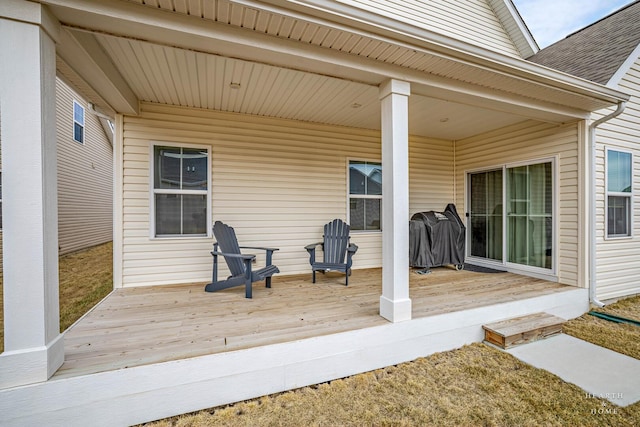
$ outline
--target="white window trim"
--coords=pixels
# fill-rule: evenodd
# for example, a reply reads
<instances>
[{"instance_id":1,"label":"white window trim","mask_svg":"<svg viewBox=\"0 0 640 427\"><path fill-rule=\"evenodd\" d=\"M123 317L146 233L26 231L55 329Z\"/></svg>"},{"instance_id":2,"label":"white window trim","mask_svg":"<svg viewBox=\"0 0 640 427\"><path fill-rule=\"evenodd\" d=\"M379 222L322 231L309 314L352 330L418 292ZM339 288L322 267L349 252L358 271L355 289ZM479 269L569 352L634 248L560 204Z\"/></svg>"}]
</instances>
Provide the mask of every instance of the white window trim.
<instances>
[{"instance_id":1,"label":"white window trim","mask_svg":"<svg viewBox=\"0 0 640 427\"><path fill-rule=\"evenodd\" d=\"M381 159L354 157L350 157L346 159L346 164L345 168L346 172L346 213L347 223L351 225L350 210L350 201L352 197L350 190L350 162L355 161L377 163L382 166L382 162ZM380 225L380 230L350 230L351 233L360 234L378 234L382 233L382 226L383 220L382 218L383 212L382 206L384 194L379 195L354 195L353 198L370 199L377 199L381 200ZM384 173L384 167L383 169L383 175Z\"/></svg>"},{"instance_id":2,"label":"white window trim","mask_svg":"<svg viewBox=\"0 0 640 427\"><path fill-rule=\"evenodd\" d=\"M72 118L72 140L77 143L84 145L86 138L86 108L78 101L74 99L73 101ZM77 105L82 108L83 114L83 119L84 123L77 122L75 116L75 106ZM82 134L82 141L78 141L75 137L75 124L77 123L82 126L83 131Z\"/></svg>"},{"instance_id":3,"label":"white window trim","mask_svg":"<svg viewBox=\"0 0 640 427\"><path fill-rule=\"evenodd\" d=\"M152 141L149 145L149 170L150 174L149 179L149 235L151 240L162 240L207 239L212 237L212 221L211 217L212 203L212 180L211 167L212 163L211 156L211 146L179 143L168 141ZM206 204L207 208L206 219L206 235L168 235L156 236L155 211L155 195L157 192L154 186L154 177L155 169L154 152L156 146L160 146L180 148L207 149L207 179L208 181L207 190L186 190L190 194L206 194ZM168 194L185 194L185 190L163 189L159 193Z\"/></svg>"},{"instance_id":4,"label":"white window trim","mask_svg":"<svg viewBox=\"0 0 640 427\"><path fill-rule=\"evenodd\" d=\"M634 202L634 187L633 183L634 167L634 156L632 151L606 145L604 155L604 162L605 166L604 171L604 240L623 240L632 239L634 236L634 208L633 210ZM631 156L631 193L615 192L609 192L608 187L608 174L609 170L608 159L609 152L613 151L628 154ZM630 213L629 224L629 234L625 235L609 235L608 222L608 204L609 196L625 197L629 198Z\"/></svg>"}]
</instances>

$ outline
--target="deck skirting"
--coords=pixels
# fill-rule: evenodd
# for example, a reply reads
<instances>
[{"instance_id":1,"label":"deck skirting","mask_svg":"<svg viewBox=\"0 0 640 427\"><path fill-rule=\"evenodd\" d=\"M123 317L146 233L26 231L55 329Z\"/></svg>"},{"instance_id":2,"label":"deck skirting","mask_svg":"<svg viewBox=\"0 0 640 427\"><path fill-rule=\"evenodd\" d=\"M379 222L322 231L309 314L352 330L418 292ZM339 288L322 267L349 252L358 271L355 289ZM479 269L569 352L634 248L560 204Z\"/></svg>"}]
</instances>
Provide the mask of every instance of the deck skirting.
<instances>
[{"instance_id":1,"label":"deck skirting","mask_svg":"<svg viewBox=\"0 0 640 427\"><path fill-rule=\"evenodd\" d=\"M96 426L119 426L135 424L302 387L413 360L438 352L450 350L483 339L482 324L540 311L545 311L566 319L582 315L588 308L588 294L586 289L567 289L566 291L515 301L425 317L405 322L394 323L294 341L86 375L54 379L39 384L0 390L0 410L3 426L36 425L59 426L86 425L87 421Z\"/></svg>"}]
</instances>

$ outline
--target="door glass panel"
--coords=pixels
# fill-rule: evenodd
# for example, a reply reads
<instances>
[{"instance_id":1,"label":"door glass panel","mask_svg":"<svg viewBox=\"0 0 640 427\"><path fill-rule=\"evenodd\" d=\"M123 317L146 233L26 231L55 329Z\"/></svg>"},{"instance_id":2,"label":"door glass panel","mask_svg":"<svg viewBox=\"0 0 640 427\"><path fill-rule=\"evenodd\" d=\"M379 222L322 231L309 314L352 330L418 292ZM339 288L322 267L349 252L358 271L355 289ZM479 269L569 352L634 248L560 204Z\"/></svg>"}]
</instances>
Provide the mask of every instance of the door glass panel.
<instances>
[{"instance_id":1,"label":"door glass panel","mask_svg":"<svg viewBox=\"0 0 640 427\"><path fill-rule=\"evenodd\" d=\"M470 254L479 257L502 261L502 170L498 170L471 174L470 177L471 198L470 203Z\"/></svg>"},{"instance_id":2,"label":"door glass panel","mask_svg":"<svg viewBox=\"0 0 640 427\"><path fill-rule=\"evenodd\" d=\"M551 162L517 167L507 169L507 219L508 251L507 258L509 262L548 269L552 269L553 241L553 221L552 217L553 207L553 194L552 171Z\"/></svg>"}]
</instances>

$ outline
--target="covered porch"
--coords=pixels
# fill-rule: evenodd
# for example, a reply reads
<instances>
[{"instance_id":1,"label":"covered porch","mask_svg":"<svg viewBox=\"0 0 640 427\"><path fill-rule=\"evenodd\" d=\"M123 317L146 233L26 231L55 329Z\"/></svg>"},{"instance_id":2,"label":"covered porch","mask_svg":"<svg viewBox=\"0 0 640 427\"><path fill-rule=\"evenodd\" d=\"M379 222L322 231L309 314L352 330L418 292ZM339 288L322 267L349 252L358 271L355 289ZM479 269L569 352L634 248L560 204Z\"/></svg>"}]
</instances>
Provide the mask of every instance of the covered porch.
<instances>
[{"instance_id":1,"label":"covered porch","mask_svg":"<svg viewBox=\"0 0 640 427\"><path fill-rule=\"evenodd\" d=\"M116 290L65 333L65 361L54 376L54 380L203 356L245 350L348 332L352 333L389 324L379 313L379 295L382 278L381 268L354 270L349 286L344 286L344 275L331 272L320 276L316 284L312 284L308 274L275 276L271 290L258 283L254 284L254 299L245 299L242 287L205 294L202 283L181 285L128 288ZM473 310L481 310L484 314L473 322L480 322L472 338L466 337L460 342L453 335L447 339L459 345L482 339L480 324L498 319L545 310L567 318L581 314L587 298L581 298L582 290L552 282L510 273L487 273L464 270L458 272L451 266L432 268L429 274L410 273L410 295L413 302L412 319L441 319L442 323L421 331L426 337L450 329L456 330L460 323L446 320L450 315L473 319Z\"/></svg>"},{"instance_id":2,"label":"covered porch","mask_svg":"<svg viewBox=\"0 0 640 427\"><path fill-rule=\"evenodd\" d=\"M588 307L587 290L510 273L481 273L440 266L425 276L409 272L412 320L393 324L379 316L379 293L382 277L381 269L355 270L347 288L344 284L344 275L333 273L320 278L314 286L307 275L276 276L271 290L255 285L254 299L246 299L240 287L210 294L203 292L203 284L125 288L116 290L64 333L64 363L49 381L0 390L0 408L6 420L17 425L68 425L71 419L81 424L89 413L94 425L130 425L324 382L413 360L436 352L450 350L483 339L482 325L504 319L543 311L568 319L582 314Z\"/></svg>"}]
</instances>

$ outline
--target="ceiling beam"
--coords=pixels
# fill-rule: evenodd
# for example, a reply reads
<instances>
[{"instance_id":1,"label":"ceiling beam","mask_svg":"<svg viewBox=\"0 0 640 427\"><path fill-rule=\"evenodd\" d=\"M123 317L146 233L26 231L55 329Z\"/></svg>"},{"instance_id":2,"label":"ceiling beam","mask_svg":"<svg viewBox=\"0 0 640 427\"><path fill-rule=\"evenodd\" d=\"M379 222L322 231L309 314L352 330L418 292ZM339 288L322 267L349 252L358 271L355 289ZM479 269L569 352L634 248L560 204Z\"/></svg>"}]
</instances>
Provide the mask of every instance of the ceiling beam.
<instances>
[{"instance_id":1,"label":"ceiling beam","mask_svg":"<svg viewBox=\"0 0 640 427\"><path fill-rule=\"evenodd\" d=\"M60 40L56 47L57 55L95 91L101 96L111 109L126 114L138 115L139 111L139 100L115 66L99 44L93 35L85 32L71 30L67 28L60 33Z\"/></svg>"}]
</instances>

